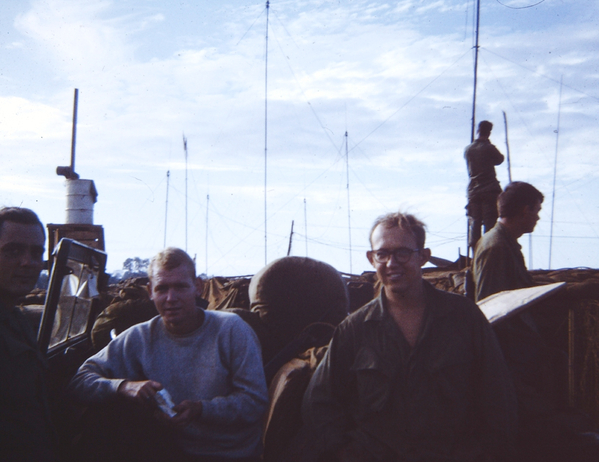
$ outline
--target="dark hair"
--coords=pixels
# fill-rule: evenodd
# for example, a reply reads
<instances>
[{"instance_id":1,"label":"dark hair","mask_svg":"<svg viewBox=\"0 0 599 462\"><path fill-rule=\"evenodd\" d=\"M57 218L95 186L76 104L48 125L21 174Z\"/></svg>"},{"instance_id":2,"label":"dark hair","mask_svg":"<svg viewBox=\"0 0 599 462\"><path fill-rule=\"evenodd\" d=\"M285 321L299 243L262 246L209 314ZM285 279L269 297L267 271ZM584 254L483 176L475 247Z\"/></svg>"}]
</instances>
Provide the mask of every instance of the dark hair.
<instances>
[{"instance_id":1,"label":"dark hair","mask_svg":"<svg viewBox=\"0 0 599 462\"><path fill-rule=\"evenodd\" d=\"M178 248L168 247L160 252L152 258L148 268L148 277L151 279L155 274L158 268L170 270L177 268L182 265L187 268L192 279L195 280L196 274L195 263L186 252Z\"/></svg>"},{"instance_id":2,"label":"dark hair","mask_svg":"<svg viewBox=\"0 0 599 462\"><path fill-rule=\"evenodd\" d=\"M478 132L479 134L488 135L492 132L493 125L490 121L484 120L479 123L478 128Z\"/></svg>"},{"instance_id":3,"label":"dark hair","mask_svg":"<svg viewBox=\"0 0 599 462\"><path fill-rule=\"evenodd\" d=\"M497 201L499 216L503 218L507 218L517 216L527 206L531 208L535 206L538 202L543 203L544 197L542 193L529 183L516 181L508 184L499 196Z\"/></svg>"},{"instance_id":4,"label":"dark hair","mask_svg":"<svg viewBox=\"0 0 599 462\"><path fill-rule=\"evenodd\" d=\"M405 214L399 211L394 213L390 213L379 217L375 220L370 232L370 242L372 247L372 235L377 226L382 225L388 229L397 227L398 228L410 232L415 238L418 249L423 249L425 243L426 225L411 214Z\"/></svg>"},{"instance_id":5,"label":"dark hair","mask_svg":"<svg viewBox=\"0 0 599 462\"><path fill-rule=\"evenodd\" d=\"M6 222L10 222L27 225L38 225L45 237L45 231L43 225L37 215L30 209L18 207L2 207L0 210L0 235L2 232L3 224Z\"/></svg>"}]
</instances>

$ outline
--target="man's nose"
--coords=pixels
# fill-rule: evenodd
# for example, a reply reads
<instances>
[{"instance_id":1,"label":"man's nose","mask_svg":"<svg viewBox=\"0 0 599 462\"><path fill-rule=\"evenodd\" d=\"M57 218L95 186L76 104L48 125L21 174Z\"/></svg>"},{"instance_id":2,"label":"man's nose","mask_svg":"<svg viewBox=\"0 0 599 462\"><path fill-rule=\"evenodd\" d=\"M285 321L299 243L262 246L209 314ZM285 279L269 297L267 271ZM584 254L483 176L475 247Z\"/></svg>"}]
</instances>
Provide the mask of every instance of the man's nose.
<instances>
[{"instance_id":1,"label":"man's nose","mask_svg":"<svg viewBox=\"0 0 599 462\"><path fill-rule=\"evenodd\" d=\"M392 253L387 263L387 266L390 267L400 266L402 264L398 262L396 258Z\"/></svg>"},{"instance_id":2,"label":"man's nose","mask_svg":"<svg viewBox=\"0 0 599 462\"><path fill-rule=\"evenodd\" d=\"M173 288L169 288L167 292L167 300L174 300L176 297L176 290Z\"/></svg>"}]
</instances>

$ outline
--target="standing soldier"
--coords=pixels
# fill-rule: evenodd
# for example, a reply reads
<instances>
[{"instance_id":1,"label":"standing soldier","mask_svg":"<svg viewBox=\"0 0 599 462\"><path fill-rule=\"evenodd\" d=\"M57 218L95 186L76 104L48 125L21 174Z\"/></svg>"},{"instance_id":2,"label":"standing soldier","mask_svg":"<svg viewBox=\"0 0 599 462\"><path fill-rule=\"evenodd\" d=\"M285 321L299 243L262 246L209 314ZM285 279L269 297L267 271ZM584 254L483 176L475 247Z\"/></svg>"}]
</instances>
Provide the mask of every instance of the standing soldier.
<instances>
[{"instance_id":1,"label":"standing soldier","mask_svg":"<svg viewBox=\"0 0 599 462\"><path fill-rule=\"evenodd\" d=\"M469 221L469 247L474 248L481 235L481 227L483 224L485 233L495 226L498 216L496 200L501 191L501 187L496 177L495 166L500 164L504 161L504 157L499 151L489 140L493 126L491 122L484 120L479 123L478 130L478 137L473 143L466 147L464 155L467 165L470 180L467 192L468 202L466 208Z\"/></svg>"}]
</instances>

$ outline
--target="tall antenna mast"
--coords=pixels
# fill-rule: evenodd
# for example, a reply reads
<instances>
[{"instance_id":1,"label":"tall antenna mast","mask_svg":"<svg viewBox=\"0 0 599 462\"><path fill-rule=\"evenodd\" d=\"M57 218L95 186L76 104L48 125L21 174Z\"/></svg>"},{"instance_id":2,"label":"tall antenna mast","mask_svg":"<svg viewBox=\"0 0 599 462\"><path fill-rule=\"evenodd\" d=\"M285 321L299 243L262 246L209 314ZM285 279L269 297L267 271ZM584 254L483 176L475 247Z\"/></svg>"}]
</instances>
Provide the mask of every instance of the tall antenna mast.
<instances>
[{"instance_id":1,"label":"tall antenna mast","mask_svg":"<svg viewBox=\"0 0 599 462\"><path fill-rule=\"evenodd\" d=\"M166 248L167 230L168 207L169 186L170 180L170 171L167 171L166 178L166 191L165 212L165 216L164 235L164 239L163 248Z\"/></svg>"},{"instance_id":2,"label":"tall antenna mast","mask_svg":"<svg viewBox=\"0 0 599 462\"><path fill-rule=\"evenodd\" d=\"M306 198L304 198L304 214L305 242L305 252L307 258L308 256L308 241L307 222L307 209Z\"/></svg>"},{"instance_id":3,"label":"tall antenna mast","mask_svg":"<svg viewBox=\"0 0 599 462\"><path fill-rule=\"evenodd\" d=\"M187 253L188 245L188 169L187 164L188 160L188 156L187 139L183 133L183 143L185 154L185 250Z\"/></svg>"},{"instance_id":4,"label":"tall antenna mast","mask_svg":"<svg viewBox=\"0 0 599 462\"><path fill-rule=\"evenodd\" d=\"M290 256L291 251L294 231L293 232L294 226L294 220L292 220L290 235L288 248L287 255L288 256Z\"/></svg>"},{"instance_id":5,"label":"tall antenna mast","mask_svg":"<svg viewBox=\"0 0 599 462\"><path fill-rule=\"evenodd\" d=\"M475 33L475 42L474 49L475 53L474 60L474 70L473 93L472 107L471 130L470 144L474 142L475 135L476 113L477 82L478 57L479 47L479 33L480 11L480 0L477 0ZM467 250L467 261L469 265L470 251L474 254L474 249L470 245L470 227L467 223L467 230L466 234L467 238L466 246Z\"/></svg>"},{"instance_id":6,"label":"tall antenna mast","mask_svg":"<svg viewBox=\"0 0 599 462\"><path fill-rule=\"evenodd\" d=\"M477 0L476 18L475 39L475 44L474 49L475 49L474 72L474 81L472 110L471 133L471 144L474 140L475 130L475 126L476 114L475 116L477 89L477 73L478 63L479 41L479 32L480 10L480 0Z\"/></svg>"},{"instance_id":7,"label":"tall antenna mast","mask_svg":"<svg viewBox=\"0 0 599 462\"><path fill-rule=\"evenodd\" d=\"M558 114L556 134L556 140L554 162L553 186L552 195L551 222L550 234L549 253L549 260L548 269L551 269L552 249L553 236L554 218L555 198L556 176L557 168L558 148L559 138L560 124L561 110L562 92L562 88L563 74L560 79L560 90L559 95Z\"/></svg>"},{"instance_id":8,"label":"tall antenna mast","mask_svg":"<svg viewBox=\"0 0 599 462\"><path fill-rule=\"evenodd\" d=\"M264 258L265 266L267 263L267 191L267 125L268 101L267 97L268 67L268 37L269 15L269 0L266 0L266 23L265 46L265 136L264 159L264 243Z\"/></svg>"},{"instance_id":9,"label":"tall antenna mast","mask_svg":"<svg viewBox=\"0 0 599 462\"><path fill-rule=\"evenodd\" d=\"M209 226L208 228L209 222L209 195L208 193L206 200L207 200L206 209L206 218L205 231L206 235L205 244L205 274L208 275L208 234Z\"/></svg>"},{"instance_id":10,"label":"tall antenna mast","mask_svg":"<svg viewBox=\"0 0 599 462\"><path fill-rule=\"evenodd\" d=\"M351 228L351 217L350 200L349 177L349 166L348 143L348 133L346 130L345 134L346 148L346 168L347 190L347 206L348 220L349 242L349 252L350 272L351 274L353 269L352 264L352 251Z\"/></svg>"},{"instance_id":11,"label":"tall antenna mast","mask_svg":"<svg viewBox=\"0 0 599 462\"><path fill-rule=\"evenodd\" d=\"M510 151L508 137L508 126L506 112L502 110L503 114L505 131L505 137L506 149L507 159L508 181L510 184L512 181L511 170L511 166Z\"/></svg>"}]
</instances>

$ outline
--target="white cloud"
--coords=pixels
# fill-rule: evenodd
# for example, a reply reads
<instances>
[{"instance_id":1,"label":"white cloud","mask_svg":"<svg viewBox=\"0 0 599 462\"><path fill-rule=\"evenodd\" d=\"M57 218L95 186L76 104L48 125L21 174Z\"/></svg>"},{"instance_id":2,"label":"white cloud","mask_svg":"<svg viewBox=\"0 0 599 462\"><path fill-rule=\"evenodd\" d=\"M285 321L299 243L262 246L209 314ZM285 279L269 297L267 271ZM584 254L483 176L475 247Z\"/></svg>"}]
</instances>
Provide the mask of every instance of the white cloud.
<instances>
[{"instance_id":1,"label":"white cloud","mask_svg":"<svg viewBox=\"0 0 599 462\"><path fill-rule=\"evenodd\" d=\"M193 252L204 253L206 196L210 192L212 221L221 228L208 230L212 269L218 274L252 273L263 259L264 73L264 5L240 1L215 7L192 4L53 0L35 1L14 20L24 55L42 82L37 93L20 86L13 67L0 63L18 94L0 93L0 149L20 153L10 158L11 176L25 171L47 176L49 189L61 183L51 169L68 162L73 85L80 89L76 168L84 178L93 178L100 193L96 221L105 224L112 266L135 254L146 258L163 245L167 169L171 171L169 244L182 245L183 228L184 164L181 135L188 137ZM462 152L469 139L472 86L472 55L467 20L472 5L456 1L411 1L390 4L386 2L277 2L271 6L269 61L269 230L272 258L285 251L291 219L303 223L303 197L307 198L309 231L328 244L311 243L310 255L347 269L344 131L349 131L352 224L365 230L376 216L403 204L425 219L443 257L456 258L459 237L465 235L464 194L467 180ZM514 176L551 189L560 75L564 73L560 152L560 179L563 191L597 191L595 159L597 57L595 51L598 34L592 24L598 9L584 2L591 17L574 27L559 17L562 5L546 5L536 10L544 19L519 25L534 17L489 5L484 13L477 115L494 121L493 141L504 151L502 109L508 113ZM580 211L594 220L593 201L580 200ZM27 192L12 180L7 199ZM504 165L497 170L503 185L508 180ZM39 205L55 211L56 200ZM585 189L576 179L587 177Z\"/></svg>"}]
</instances>

